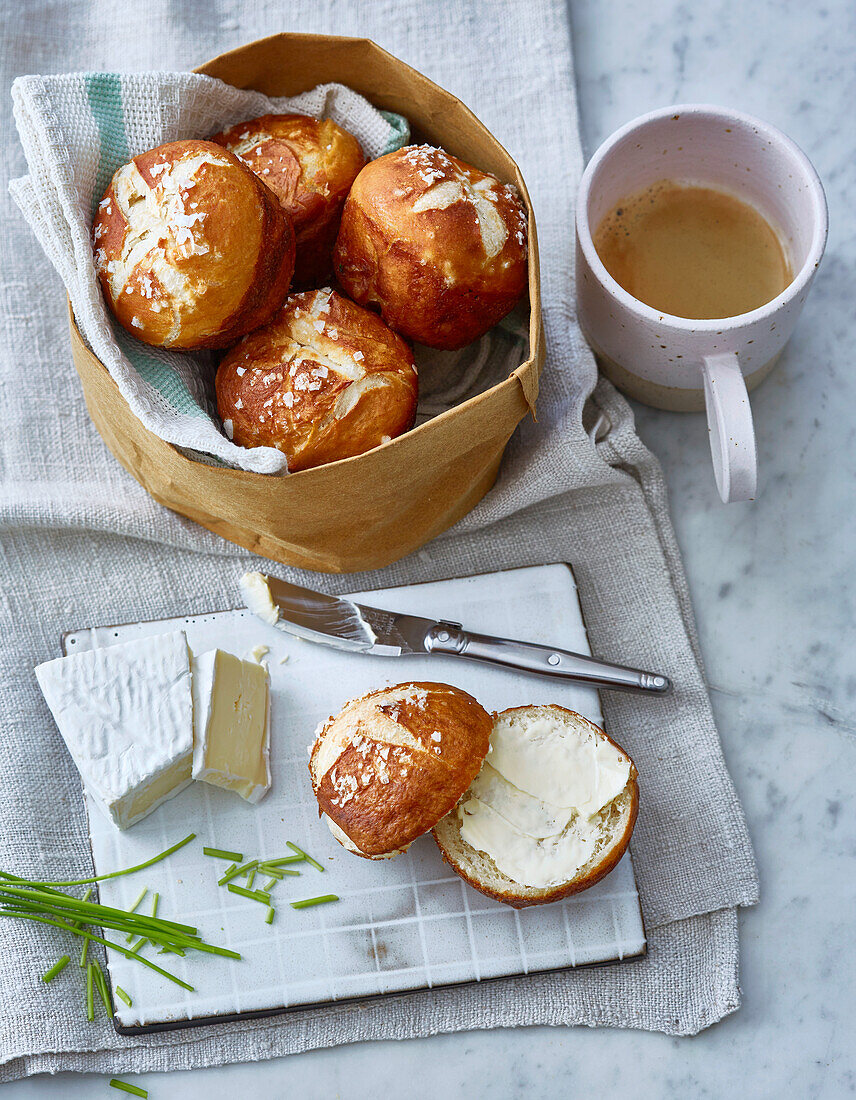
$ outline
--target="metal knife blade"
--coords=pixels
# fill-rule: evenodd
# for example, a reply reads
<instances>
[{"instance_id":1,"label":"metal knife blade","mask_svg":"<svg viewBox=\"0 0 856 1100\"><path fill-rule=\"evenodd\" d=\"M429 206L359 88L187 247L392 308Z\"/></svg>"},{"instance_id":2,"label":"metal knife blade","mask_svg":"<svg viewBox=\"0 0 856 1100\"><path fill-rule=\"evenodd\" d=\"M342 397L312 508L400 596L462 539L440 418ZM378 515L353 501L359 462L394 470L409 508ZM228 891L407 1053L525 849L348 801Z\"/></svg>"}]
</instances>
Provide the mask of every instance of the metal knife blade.
<instances>
[{"instance_id":1,"label":"metal knife blade","mask_svg":"<svg viewBox=\"0 0 856 1100\"><path fill-rule=\"evenodd\" d=\"M428 652L423 643L429 631L437 625L435 621L361 605L347 599L331 596L271 577L267 577L268 590L279 615L275 625L284 631L305 639L348 651L390 656ZM258 612L257 608L250 605L249 610Z\"/></svg>"}]
</instances>

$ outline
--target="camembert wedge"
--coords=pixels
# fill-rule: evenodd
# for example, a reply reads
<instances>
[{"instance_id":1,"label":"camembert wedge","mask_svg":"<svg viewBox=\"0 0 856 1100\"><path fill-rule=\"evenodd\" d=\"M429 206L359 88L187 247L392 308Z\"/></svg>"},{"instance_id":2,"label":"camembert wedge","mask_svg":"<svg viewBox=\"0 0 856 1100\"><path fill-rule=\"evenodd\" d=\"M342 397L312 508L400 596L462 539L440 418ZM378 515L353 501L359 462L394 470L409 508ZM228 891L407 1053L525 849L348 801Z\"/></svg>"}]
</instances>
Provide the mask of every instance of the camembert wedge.
<instances>
[{"instance_id":1,"label":"camembert wedge","mask_svg":"<svg viewBox=\"0 0 856 1100\"><path fill-rule=\"evenodd\" d=\"M194 739L193 778L236 792L251 803L258 803L269 790L271 783L269 761L269 689L267 669L259 663L246 661L219 649L201 654L193 659Z\"/></svg>"},{"instance_id":2,"label":"camembert wedge","mask_svg":"<svg viewBox=\"0 0 856 1100\"><path fill-rule=\"evenodd\" d=\"M193 746L193 716L190 657L185 634L179 631L168 634L141 638L118 645L76 653L39 665L34 673L89 794L120 829L129 827L190 784Z\"/></svg>"}]
</instances>

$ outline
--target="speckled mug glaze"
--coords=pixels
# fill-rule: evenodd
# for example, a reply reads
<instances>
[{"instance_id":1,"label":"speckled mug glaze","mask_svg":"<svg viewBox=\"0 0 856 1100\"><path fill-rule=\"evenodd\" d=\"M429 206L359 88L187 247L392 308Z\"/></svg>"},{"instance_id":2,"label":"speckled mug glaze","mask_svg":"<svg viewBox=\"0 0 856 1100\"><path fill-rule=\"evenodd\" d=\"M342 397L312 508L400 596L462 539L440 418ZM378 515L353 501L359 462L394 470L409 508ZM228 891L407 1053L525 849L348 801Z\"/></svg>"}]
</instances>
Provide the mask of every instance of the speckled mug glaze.
<instances>
[{"instance_id":1,"label":"speckled mug glaze","mask_svg":"<svg viewBox=\"0 0 856 1100\"><path fill-rule=\"evenodd\" d=\"M779 130L740 112L708 105L678 105L651 112L625 125L604 142L589 162L581 180L576 211L577 304L580 323L605 372L624 392L649 405L677 411L707 410L716 479L723 501L753 498L756 481L755 444L747 393L763 380L774 366L795 325L823 253L827 232L827 205L818 175L802 151ZM610 276L596 252L591 234L605 214L623 198L663 178L720 187L756 207L779 234L795 276L782 293L756 310L725 319L696 320L661 313L631 296Z\"/></svg>"}]
</instances>

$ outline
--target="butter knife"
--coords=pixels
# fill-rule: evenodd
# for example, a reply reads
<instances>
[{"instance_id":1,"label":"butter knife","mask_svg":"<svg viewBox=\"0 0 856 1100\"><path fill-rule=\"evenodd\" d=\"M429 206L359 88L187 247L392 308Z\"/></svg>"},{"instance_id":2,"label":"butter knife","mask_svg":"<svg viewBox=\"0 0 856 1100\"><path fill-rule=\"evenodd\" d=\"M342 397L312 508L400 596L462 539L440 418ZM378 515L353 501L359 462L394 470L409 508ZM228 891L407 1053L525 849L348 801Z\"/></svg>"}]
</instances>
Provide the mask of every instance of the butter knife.
<instances>
[{"instance_id":1,"label":"butter knife","mask_svg":"<svg viewBox=\"0 0 856 1100\"><path fill-rule=\"evenodd\" d=\"M259 573L246 573L240 583L247 609L267 623L300 638L346 651L391 657L416 654L461 657L528 672L614 690L638 691L665 696L673 686L664 674L638 670L553 647L472 632L456 622L424 618L368 606L344 598L331 596Z\"/></svg>"}]
</instances>

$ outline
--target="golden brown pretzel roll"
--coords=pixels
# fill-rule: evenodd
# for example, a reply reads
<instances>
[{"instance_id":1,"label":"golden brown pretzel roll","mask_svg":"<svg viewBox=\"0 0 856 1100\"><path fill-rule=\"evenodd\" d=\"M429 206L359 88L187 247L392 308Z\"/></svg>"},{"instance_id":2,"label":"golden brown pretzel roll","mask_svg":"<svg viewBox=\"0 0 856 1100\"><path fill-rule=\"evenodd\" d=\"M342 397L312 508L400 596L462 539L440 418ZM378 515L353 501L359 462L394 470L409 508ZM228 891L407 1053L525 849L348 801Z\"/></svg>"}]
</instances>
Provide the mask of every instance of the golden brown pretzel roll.
<instances>
[{"instance_id":1,"label":"golden brown pretzel roll","mask_svg":"<svg viewBox=\"0 0 856 1100\"><path fill-rule=\"evenodd\" d=\"M240 157L274 192L293 221L296 235L297 255L294 283L298 287L312 287L330 281L332 274L332 252L345 199L355 178L365 163L363 151L355 137L329 119L317 120L304 114L266 115L235 126L211 138Z\"/></svg>"},{"instance_id":2,"label":"golden brown pretzel roll","mask_svg":"<svg viewBox=\"0 0 856 1100\"><path fill-rule=\"evenodd\" d=\"M411 428L415 417L418 381L410 347L375 315L327 288L293 295L269 325L249 335L223 358L216 375L217 408L228 434L241 446L273 446L287 454L291 472L363 453Z\"/></svg>"},{"instance_id":3,"label":"golden brown pretzel roll","mask_svg":"<svg viewBox=\"0 0 856 1100\"><path fill-rule=\"evenodd\" d=\"M272 194L240 160L216 144L192 139L166 144L138 156L117 171L97 211L93 229L96 266L106 300L120 323L138 338L151 345L184 349L225 347L268 320L287 297L295 256L294 234L290 220Z\"/></svg>"},{"instance_id":4,"label":"golden brown pretzel roll","mask_svg":"<svg viewBox=\"0 0 856 1100\"><path fill-rule=\"evenodd\" d=\"M310 772L321 815L326 815L337 838L357 854L374 859L397 853L431 828L454 807L477 773L488 749L492 719L475 699L460 689L442 683L416 682L381 689L346 704L342 711L319 729L311 752Z\"/></svg>"},{"instance_id":5,"label":"golden brown pretzel roll","mask_svg":"<svg viewBox=\"0 0 856 1100\"><path fill-rule=\"evenodd\" d=\"M360 304L376 303L389 326L411 339L433 347L450 349L462 347L484 334L513 308L527 286L527 216L514 188L434 147L412 146L371 161L358 176L346 201L334 254L336 274L345 291Z\"/></svg>"}]
</instances>

